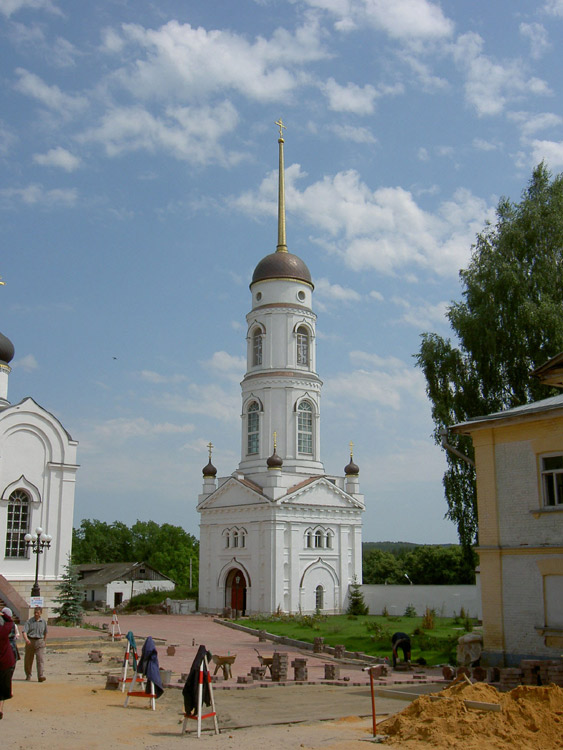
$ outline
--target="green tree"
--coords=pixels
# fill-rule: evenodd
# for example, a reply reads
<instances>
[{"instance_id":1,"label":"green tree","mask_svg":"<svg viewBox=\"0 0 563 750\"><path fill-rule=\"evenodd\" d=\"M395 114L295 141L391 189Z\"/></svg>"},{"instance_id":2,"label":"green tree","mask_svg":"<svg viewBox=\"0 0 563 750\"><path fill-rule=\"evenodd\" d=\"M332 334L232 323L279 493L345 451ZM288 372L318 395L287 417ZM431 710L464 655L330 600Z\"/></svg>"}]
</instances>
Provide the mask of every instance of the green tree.
<instances>
[{"instance_id":1,"label":"green tree","mask_svg":"<svg viewBox=\"0 0 563 750\"><path fill-rule=\"evenodd\" d=\"M374 549L365 553L364 552L362 570L363 582L367 584L393 584L406 583L401 566L396 555L390 552Z\"/></svg>"},{"instance_id":2,"label":"green tree","mask_svg":"<svg viewBox=\"0 0 563 750\"><path fill-rule=\"evenodd\" d=\"M475 575L474 570L477 563L477 554L472 549L471 562L468 566L467 561L463 548L456 545L445 547L433 545L423 545L408 553L402 558L403 569L408 575L413 584L438 585L471 584L475 583Z\"/></svg>"},{"instance_id":3,"label":"green tree","mask_svg":"<svg viewBox=\"0 0 563 750\"><path fill-rule=\"evenodd\" d=\"M477 238L468 268L460 271L463 301L450 304L447 315L458 345L433 333L423 333L421 346L416 358L425 375L435 428L434 438L440 443L442 429L468 419L550 396L554 391L531 379L530 372L563 349L563 174L552 179L543 162L535 170L518 204L502 197L497 207L495 224L487 224ZM456 523L460 542L465 551L467 567L471 564L471 545L475 543L477 534L477 516L474 467L447 451L448 466L443 481L448 508L446 516ZM451 435L447 441L468 457L473 458L472 444L468 437Z\"/></svg>"},{"instance_id":4,"label":"green tree","mask_svg":"<svg viewBox=\"0 0 563 750\"><path fill-rule=\"evenodd\" d=\"M356 616L361 615L368 615L369 609L365 602L364 597L356 576L355 575L351 584L350 584L348 608L347 609L347 614Z\"/></svg>"},{"instance_id":5,"label":"green tree","mask_svg":"<svg viewBox=\"0 0 563 750\"><path fill-rule=\"evenodd\" d=\"M78 625L81 623L83 615L83 608L82 603L84 599L84 592L78 581L78 576L69 556L68 561L64 568L64 572L61 581L57 587L57 595L55 599L56 606L52 609L57 616L57 621Z\"/></svg>"}]
</instances>

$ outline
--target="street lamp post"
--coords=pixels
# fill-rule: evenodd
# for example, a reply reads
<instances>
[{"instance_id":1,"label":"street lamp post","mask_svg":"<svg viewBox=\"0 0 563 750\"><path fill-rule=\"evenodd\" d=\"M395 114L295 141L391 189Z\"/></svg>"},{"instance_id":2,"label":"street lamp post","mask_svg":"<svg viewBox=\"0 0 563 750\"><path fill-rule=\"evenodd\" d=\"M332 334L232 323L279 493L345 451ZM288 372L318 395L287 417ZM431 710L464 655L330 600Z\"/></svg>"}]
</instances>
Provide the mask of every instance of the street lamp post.
<instances>
[{"instance_id":1,"label":"street lamp post","mask_svg":"<svg viewBox=\"0 0 563 750\"><path fill-rule=\"evenodd\" d=\"M34 534L27 533L24 537L27 549L31 547L33 553L36 554L36 564L35 581L31 591L31 597L40 597L40 588L38 583L39 567L39 555L43 553L45 549L49 549L52 541L52 536L45 533L41 527L37 527Z\"/></svg>"}]
</instances>

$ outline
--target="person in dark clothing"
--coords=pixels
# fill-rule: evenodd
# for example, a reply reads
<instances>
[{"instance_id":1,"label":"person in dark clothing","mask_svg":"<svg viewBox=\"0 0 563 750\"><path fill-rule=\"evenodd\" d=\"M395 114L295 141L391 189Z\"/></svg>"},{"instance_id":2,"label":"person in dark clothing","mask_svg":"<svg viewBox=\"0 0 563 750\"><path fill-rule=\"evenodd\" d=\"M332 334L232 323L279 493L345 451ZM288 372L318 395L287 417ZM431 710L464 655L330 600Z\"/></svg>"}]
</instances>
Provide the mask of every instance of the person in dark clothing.
<instances>
[{"instance_id":1,"label":"person in dark clothing","mask_svg":"<svg viewBox=\"0 0 563 750\"><path fill-rule=\"evenodd\" d=\"M411 658L411 644L410 637L406 634L401 632L397 632L393 634L391 641L392 641L393 668L396 668L397 658L397 652L400 647L403 653L403 658L405 662L409 663Z\"/></svg>"},{"instance_id":2,"label":"person in dark clothing","mask_svg":"<svg viewBox=\"0 0 563 750\"><path fill-rule=\"evenodd\" d=\"M202 702L207 706L211 705L211 695L209 687L208 670L208 665L211 660L212 656L211 652L207 651L205 645L200 645L190 669L190 671L182 692L184 699L184 710L187 715L197 715L198 701L198 692L200 668L203 662L203 681Z\"/></svg>"},{"instance_id":3,"label":"person in dark clothing","mask_svg":"<svg viewBox=\"0 0 563 750\"><path fill-rule=\"evenodd\" d=\"M15 655L11 645L9 637L13 627L13 623L12 619L5 611L0 618L0 719L3 718L4 701L12 698L12 678L16 662Z\"/></svg>"}]
</instances>

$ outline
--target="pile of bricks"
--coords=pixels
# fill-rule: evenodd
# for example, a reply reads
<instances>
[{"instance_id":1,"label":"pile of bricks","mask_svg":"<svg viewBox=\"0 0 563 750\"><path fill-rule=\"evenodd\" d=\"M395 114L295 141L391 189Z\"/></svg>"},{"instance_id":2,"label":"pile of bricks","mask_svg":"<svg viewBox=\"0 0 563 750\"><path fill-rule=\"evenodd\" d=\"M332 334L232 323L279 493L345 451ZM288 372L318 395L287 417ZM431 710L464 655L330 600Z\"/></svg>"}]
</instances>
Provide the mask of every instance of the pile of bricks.
<instances>
[{"instance_id":1,"label":"pile of bricks","mask_svg":"<svg viewBox=\"0 0 563 750\"><path fill-rule=\"evenodd\" d=\"M88 653L89 661L92 662L97 663L102 662L103 654L102 656L102 651L98 650L93 650Z\"/></svg>"},{"instance_id":2,"label":"pile of bricks","mask_svg":"<svg viewBox=\"0 0 563 750\"><path fill-rule=\"evenodd\" d=\"M553 683L558 686L563 687L563 662L556 662L547 667L547 679L548 683Z\"/></svg>"},{"instance_id":3,"label":"pile of bricks","mask_svg":"<svg viewBox=\"0 0 563 750\"><path fill-rule=\"evenodd\" d=\"M271 670L272 680L274 682L286 681L288 678L289 654L286 652L274 652Z\"/></svg>"},{"instance_id":4,"label":"pile of bricks","mask_svg":"<svg viewBox=\"0 0 563 750\"><path fill-rule=\"evenodd\" d=\"M324 637L314 637L313 648L313 652L316 653L322 653L324 650Z\"/></svg>"},{"instance_id":5,"label":"pile of bricks","mask_svg":"<svg viewBox=\"0 0 563 750\"><path fill-rule=\"evenodd\" d=\"M506 668L504 669L500 669L500 691L509 691L522 684L523 672L520 668Z\"/></svg>"},{"instance_id":6,"label":"pile of bricks","mask_svg":"<svg viewBox=\"0 0 563 750\"><path fill-rule=\"evenodd\" d=\"M542 665L542 660L536 660L528 659L526 660L522 660L520 664L523 674L522 681L524 685L538 685L544 683L540 673Z\"/></svg>"},{"instance_id":7,"label":"pile of bricks","mask_svg":"<svg viewBox=\"0 0 563 750\"><path fill-rule=\"evenodd\" d=\"M308 678L307 659L303 658L296 658L291 662L291 666L294 670L294 681L306 681Z\"/></svg>"},{"instance_id":8,"label":"pile of bricks","mask_svg":"<svg viewBox=\"0 0 563 750\"><path fill-rule=\"evenodd\" d=\"M337 658L343 658L346 649L345 645L335 645L334 648L334 657Z\"/></svg>"},{"instance_id":9,"label":"pile of bricks","mask_svg":"<svg viewBox=\"0 0 563 750\"><path fill-rule=\"evenodd\" d=\"M330 663L325 663L324 668L325 672L324 677L325 680L338 680L340 677L340 666L336 664Z\"/></svg>"},{"instance_id":10,"label":"pile of bricks","mask_svg":"<svg viewBox=\"0 0 563 750\"><path fill-rule=\"evenodd\" d=\"M250 669L250 675L256 680L264 680L266 671L266 666L252 666Z\"/></svg>"}]
</instances>

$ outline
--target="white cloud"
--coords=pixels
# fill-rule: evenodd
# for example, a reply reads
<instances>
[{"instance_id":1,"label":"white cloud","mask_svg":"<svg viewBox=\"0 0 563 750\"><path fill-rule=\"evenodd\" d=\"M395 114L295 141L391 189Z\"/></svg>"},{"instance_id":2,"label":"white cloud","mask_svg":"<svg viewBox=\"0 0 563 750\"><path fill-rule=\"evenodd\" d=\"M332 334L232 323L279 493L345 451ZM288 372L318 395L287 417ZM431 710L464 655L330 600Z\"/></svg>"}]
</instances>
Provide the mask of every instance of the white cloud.
<instances>
[{"instance_id":1,"label":"white cloud","mask_svg":"<svg viewBox=\"0 0 563 750\"><path fill-rule=\"evenodd\" d=\"M35 357L33 354L29 354L13 361L12 366L16 368L20 368L27 372L31 372L37 370L39 366Z\"/></svg>"},{"instance_id":2,"label":"white cloud","mask_svg":"<svg viewBox=\"0 0 563 750\"><path fill-rule=\"evenodd\" d=\"M349 83L345 86L340 85L332 77L321 87L327 97L330 109L334 111L347 112L362 115L371 114L374 109L374 102L378 95L377 90L369 84L363 87L361 87L353 83Z\"/></svg>"},{"instance_id":3,"label":"white cloud","mask_svg":"<svg viewBox=\"0 0 563 750\"><path fill-rule=\"evenodd\" d=\"M429 155L428 150L424 147L420 147L417 153L417 158L421 161L425 161L423 162L429 161Z\"/></svg>"},{"instance_id":4,"label":"white cloud","mask_svg":"<svg viewBox=\"0 0 563 750\"><path fill-rule=\"evenodd\" d=\"M140 98L169 98L189 100L227 90L234 90L251 99L262 101L279 101L287 98L299 83L299 67L306 63L329 57L321 42L321 29L313 18L293 32L278 28L269 39L260 36L250 43L244 36L228 31L197 28L172 20L157 30L144 28L136 24L125 24L121 30L123 43L140 51L140 55L130 67L119 69L113 80ZM106 30L104 40L112 53L119 47L119 39Z\"/></svg>"},{"instance_id":5,"label":"white cloud","mask_svg":"<svg viewBox=\"0 0 563 750\"><path fill-rule=\"evenodd\" d=\"M556 127L560 127L563 122L563 117L554 113L544 113L534 114L525 112L511 112L507 114L508 118L516 122L520 125L521 132L523 137L527 138L542 130Z\"/></svg>"},{"instance_id":6,"label":"white cloud","mask_svg":"<svg viewBox=\"0 0 563 750\"><path fill-rule=\"evenodd\" d=\"M543 9L548 14L563 18L563 0L548 0L545 5Z\"/></svg>"},{"instance_id":7,"label":"white cloud","mask_svg":"<svg viewBox=\"0 0 563 750\"><path fill-rule=\"evenodd\" d=\"M152 371L147 370L143 370L140 374L141 379L154 384L160 384L183 383L188 381L187 376L179 374L165 375Z\"/></svg>"},{"instance_id":8,"label":"white cloud","mask_svg":"<svg viewBox=\"0 0 563 750\"><path fill-rule=\"evenodd\" d=\"M499 147L495 144L485 139L479 138L474 138L472 144L474 148L478 150L487 152L488 151L494 151Z\"/></svg>"},{"instance_id":9,"label":"white cloud","mask_svg":"<svg viewBox=\"0 0 563 750\"><path fill-rule=\"evenodd\" d=\"M521 23L519 29L521 34L529 40L531 49L530 50L531 57L538 60L543 54L551 46L548 39L547 31L543 25L538 23Z\"/></svg>"},{"instance_id":10,"label":"white cloud","mask_svg":"<svg viewBox=\"0 0 563 750\"><path fill-rule=\"evenodd\" d=\"M177 413L197 414L228 423L238 423L240 419L240 389L234 387L228 391L217 385L213 384L200 385L193 383L189 386L187 395L179 394L163 394L158 396L158 405Z\"/></svg>"},{"instance_id":11,"label":"white cloud","mask_svg":"<svg viewBox=\"0 0 563 750\"><path fill-rule=\"evenodd\" d=\"M399 410L407 400L414 399L420 402L426 401L424 377L420 371L394 357L385 357L354 350L350 355L351 365L358 369L329 378L325 381L323 392L329 399L338 399L339 404L344 399L375 404L380 408Z\"/></svg>"},{"instance_id":12,"label":"white cloud","mask_svg":"<svg viewBox=\"0 0 563 750\"><path fill-rule=\"evenodd\" d=\"M234 152L227 153L218 142L221 138L234 130L238 122L238 114L230 102L226 101L215 106L203 107L168 107L161 116L156 116L140 106L116 108L109 111L103 116L100 123L87 130L77 137L78 142L93 142L102 144L108 156L117 156L127 152L143 150L153 153L161 151L171 154L177 158L198 164L218 163L224 165L237 163L242 157Z\"/></svg>"},{"instance_id":13,"label":"white cloud","mask_svg":"<svg viewBox=\"0 0 563 750\"><path fill-rule=\"evenodd\" d=\"M326 300L336 302L357 302L361 300L361 295L355 290L348 287L344 287L338 284L332 284L325 278L315 279L315 295L326 301Z\"/></svg>"},{"instance_id":14,"label":"white cloud","mask_svg":"<svg viewBox=\"0 0 563 750\"><path fill-rule=\"evenodd\" d=\"M369 292L369 297L378 301L384 301L384 297L383 294L378 291L374 290L373 290Z\"/></svg>"},{"instance_id":15,"label":"white cloud","mask_svg":"<svg viewBox=\"0 0 563 750\"><path fill-rule=\"evenodd\" d=\"M345 125L331 125L330 130L339 138L346 141L351 141L357 143L376 143L377 139L373 135L368 128Z\"/></svg>"},{"instance_id":16,"label":"white cloud","mask_svg":"<svg viewBox=\"0 0 563 750\"><path fill-rule=\"evenodd\" d=\"M137 438L149 438L156 435L183 434L194 432L195 427L191 424L153 423L143 417L139 417L134 419L120 418L109 420L94 426L94 437L122 441Z\"/></svg>"},{"instance_id":17,"label":"white cloud","mask_svg":"<svg viewBox=\"0 0 563 750\"><path fill-rule=\"evenodd\" d=\"M438 4L423 0L306 0L311 6L325 10L338 18L336 26L340 31L347 31L367 24L386 33L393 38L406 40L415 39L427 39L447 37L453 32L454 25L443 13Z\"/></svg>"},{"instance_id":18,"label":"white cloud","mask_svg":"<svg viewBox=\"0 0 563 750\"><path fill-rule=\"evenodd\" d=\"M39 76L19 67L16 71L18 78L15 84L15 88L22 93L35 99L52 111L60 115L65 118L69 118L81 112L86 108L88 103L85 97L72 95L62 92L58 86L50 86L43 81Z\"/></svg>"},{"instance_id":19,"label":"white cloud","mask_svg":"<svg viewBox=\"0 0 563 750\"><path fill-rule=\"evenodd\" d=\"M532 162L534 165L539 163L540 161L545 160L551 169L560 169L563 165L563 141L533 140L531 145L532 153Z\"/></svg>"},{"instance_id":20,"label":"white cloud","mask_svg":"<svg viewBox=\"0 0 563 750\"><path fill-rule=\"evenodd\" d=\"M56 147L43 154L35 154L33 157L33 162L43 166L48 166L57 167L69 172L76 170L81 164L81 160L67 150L61 147Z\"/></svg>"},{"instance_id":21,"label":"white cloud","mask_svg":"<svg viewBox=\"0 0 563 750\"><path fill-rule=\"evenodd\" d=\"M469 258L471 245L487 219L494 219L494 208L465 189L459 188L450 199L442 202L435 213L424 211L416 202L411 192L399 187L384 187L373 191L363 182L355 169L341 172L310 185L300 192L296 184L304 177L298 165L291 165L286 171L286 207L320 232L317 242L323 248L343 257L348 265L355 270L374 269L384 273L395 273L401 270L412 273L413 265L428 269L440 275L457 274ZM257 193L247 192L232 201L232 205L251 215L260 214L275 215L277 204L277 174L273 172L266 177Z\"/></svg>"},{"instance_id":22,"label":"white cloud","mask_svg":"<svg viewBox=\"0 0 563 750\"><path fill-rule=\"evenodd\" d=\"M451 48L454 60L466 74L465 91L466 100L476 111L479 116L500 114L510 102L525 96L550 94L550 90L545 81L535 77L527 77L524 65L520 59L514 59L502 62L495 62L489 57L483 54L484 41L481 36L473 32L461 35Z\"/></svg>"},{"instance_id":23,"label":"white cloud","mask_svg":"<svg viewBox=\"0 0 563 750\"><path fill-rule=\"evenodd\" d=\"M0 120L0 155L5 155L11 150L12 146L16 143L17 139L13 132Z\"/></svg>"},{"instance_id":24,"label":"white cloud","mask_svg":"<svg viewBox=\"0 0 563 750\"><path fill-rule=\"evenodd\" d=\"M24 188L8 188L0 190L0 196L8 202L20 201L25 204L30 205L42 205L47 207L66 206L72 206L76 204L78 196L78 192L75 188L65 189L54 189L46 190L41 184L32 184Z\"/></svg>"},{"instance_id":25,"label":"white cloud","mask_svg":"<svg viewBox=\"0 0 563 750\"><path fill-rule=\"evenodd\" d=\"M204 368L219 375L227 378L236 382L240 382L246 370L247 363L245 356L233 356L224 351L219 351L214 353L210 359L201 363Z\"/></svg>"},{"instance_id":26,"label":"white cloud","mask_svg":"<svg viewBox=\"0 0 563 750\"><path fill-rule=\"evenodd\" d=\"M55 14L62 15L61 11L49 0L0 0L0 11L4 16L9 17L13 14L25 9L36 10L44 10Z\"/></svg>"},{"instance_id":27,"label":"white cloud","mask_svg":"<svg viewBox=\"0 0 563 750\"><path fill-rule=\"evenodd\" d=\"M446 313L449 306L448 302L444 301L434 304L424 301L419 304L413 304L404 297L393 297L392 302L404 310L400 320L420 330L430 328L437 324L444 325L448 324Z\"/></svg>"}]
</instances>

